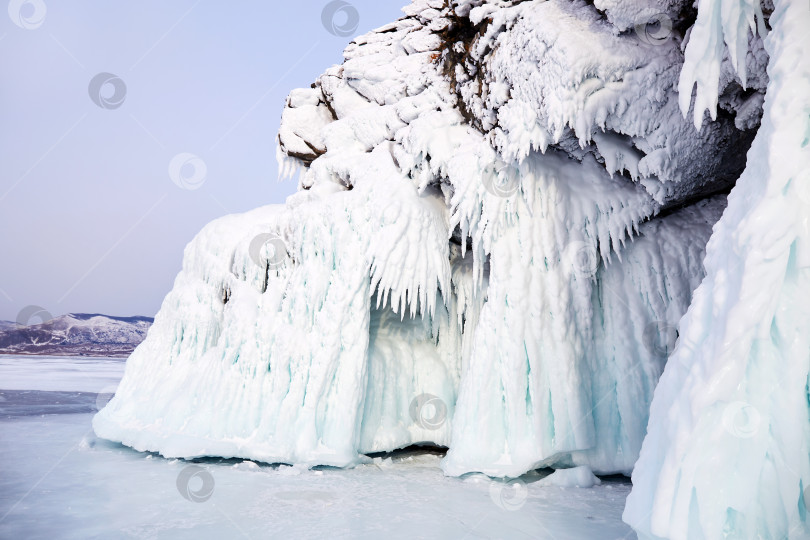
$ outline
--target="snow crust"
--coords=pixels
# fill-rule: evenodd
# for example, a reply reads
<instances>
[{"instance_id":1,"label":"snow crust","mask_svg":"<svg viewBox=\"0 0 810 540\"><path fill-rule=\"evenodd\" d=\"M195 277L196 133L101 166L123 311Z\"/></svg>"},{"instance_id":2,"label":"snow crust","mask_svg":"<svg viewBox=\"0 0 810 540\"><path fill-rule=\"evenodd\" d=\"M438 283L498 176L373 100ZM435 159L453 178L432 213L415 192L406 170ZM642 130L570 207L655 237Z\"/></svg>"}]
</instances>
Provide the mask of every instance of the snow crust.
<instances>
[{"instance_id":1,"label":"snow crust","mask_svg":"<svg viewBox=\"0 0 810 540\"><path fill-rule=\"evenodd\" d=\"M404 9L406 17L357 39L346 48L344 64L328 69L311 88L292 91L283 114L278 149L283 176L299 172L299 191L285 203L219 219L206 227L186 249L183 266L144 343L132 354L116 396L92 421L98 436L171 457L221 456L290 464L350 466L369 460L364 454L426 443L450 447L441 467L449 476L478 471L494 477L516 477L535 468L587 466L596 473L630 473L640 450L653 391L677 336L677 326L702 278L705 245L726 204L724 192L743 168L741 157L758 125L758 103L730 76L718 93L724 114L697 130L681 115L676 88L683 36L676 32L656 45L627 30L629 21L647 14L607 2L596 5L558 0L507 2L417 0ZM680 12L684 3L669 3L671 13Z\"/></svg>"},{"instance_id":2,"label":"snow crust","mask_svg":"<svg viewBox=\"0 0 810 540\"><path fill-rule=\"evenodd\" d=\"M810 26L810 11L804 2L776 0L765 45L771 59L762 125L748 155L748 166L729 197L728 209L718 223L708 246L706 260L707 276L695 293L692 305L680 325L680 339L654 394L648 434L632 478L634 486L623 517L643 538L807 538L810 534L807 519L810 491L810 418L808 414L808 373L810 369L810 314L806 300L810 295L810 196L810 65L807 30ZM707 32L717 44L722 30L733 57L744 55L739 38L753 25L760 6L738 1L701 1L698 24L713 25ZM704 49L695 29L690 40L684 78L689 86L699 68L698 103L712 105L717 69L700 69L701 62L717 63L716 49Z\"/></svg>"}]
</instances>

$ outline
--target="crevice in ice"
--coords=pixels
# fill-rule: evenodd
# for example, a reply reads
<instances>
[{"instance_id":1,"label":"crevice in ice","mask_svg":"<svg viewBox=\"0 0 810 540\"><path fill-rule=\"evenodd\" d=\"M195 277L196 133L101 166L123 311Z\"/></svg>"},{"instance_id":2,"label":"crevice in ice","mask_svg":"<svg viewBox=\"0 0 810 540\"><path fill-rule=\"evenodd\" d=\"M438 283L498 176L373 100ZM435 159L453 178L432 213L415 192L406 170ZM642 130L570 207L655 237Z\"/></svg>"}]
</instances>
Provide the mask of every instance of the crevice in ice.
<instances>
[{"instance_id":1,"label":"crevice in ice","mask_svg":"<svg viewBox=\"0 0 810 540\"><path fill-rule=\"evenodd\" d=\"M230 288L226 286L222 286L222 302L223 304L227 304L230 299L231 293Z\"/></svg>"}]
</instances>

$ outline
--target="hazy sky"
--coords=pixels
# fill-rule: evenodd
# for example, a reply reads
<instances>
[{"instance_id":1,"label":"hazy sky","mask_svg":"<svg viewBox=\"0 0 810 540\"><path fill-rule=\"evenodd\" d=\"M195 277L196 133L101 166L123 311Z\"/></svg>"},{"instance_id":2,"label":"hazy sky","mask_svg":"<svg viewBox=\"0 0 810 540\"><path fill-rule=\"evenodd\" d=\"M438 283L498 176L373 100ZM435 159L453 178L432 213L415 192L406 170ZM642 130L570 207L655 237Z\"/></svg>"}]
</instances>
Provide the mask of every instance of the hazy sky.
<instances>
[{"instance_id":1,"label":"hazy sky","mask_svg":"<svg viewBox=\"0 0 810 540\"><path fill-rule=\"evenodd\" d=\"M24 307L37 304L55 316L70 312L98 312L116 315L154 315L181 267L183 248L206 223L220 216L282 201L295 190L295 181L277 182L275 138L285 97L292 88L309 86L328 66L340 62L342 50L351 38L398 18L407 0L352 0L348 6L333 4L334 26L327 30L321 19L328 0L216 2L212 0L139 1L135 2L10 0L7 14L0 12L0 306L0 320L14 320ZM170 164L178 154L192 154L177 159L176 184L170 176ZM359 17L357 29L345 36Z\"/></svg>"}]
</instances>

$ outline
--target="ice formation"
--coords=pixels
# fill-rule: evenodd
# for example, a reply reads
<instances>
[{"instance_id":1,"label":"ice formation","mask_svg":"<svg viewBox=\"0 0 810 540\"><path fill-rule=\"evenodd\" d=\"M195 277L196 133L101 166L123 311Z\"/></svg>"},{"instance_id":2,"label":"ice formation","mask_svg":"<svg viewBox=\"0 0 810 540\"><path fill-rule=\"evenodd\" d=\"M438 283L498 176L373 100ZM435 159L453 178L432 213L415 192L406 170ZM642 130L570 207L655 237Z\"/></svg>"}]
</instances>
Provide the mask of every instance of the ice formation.
<instances>
[{"instance_id":1,"label":"ice formation","mask_svg":"<svg viewBox=\"0 0 810 540\"><path fill-rule=\"evenodd\" d=\"M807 514L810 504L810 417L808 413L808 374L810 367L810 204L810 64L807 31L810 26L810 10L805 2L776 0L765 45L771 60L762 123L748 155L748 166L729 197L728 207L709 242L705 263L707 274L681 324L680 340L655 393L648 433L633 478L634 487L623 518L645 538L810 538ZM714 108L721 34L737 56L746 54L744 37L754 25L759 6L734 1L706 0L686 53L686 89L690 90L698 72L698 105ZM717 47L704 47L709 36Z\"/></svg>"},{"instance_id":2,"label":"ice formation","mask_svg":"<svg viewBox=\"0 0 810 540\"><path fill-rule=\"evenodd\" d=\"M366 459L365 454L425 443L449 447L442 469L452 476L476 471L511 478L541 466L629 474L639 456L654 390L677 337L677 325L705 274L702 258L713 227L725 209L727 193L745 167L745 155L760 124L768 58L758 33L738 34L732 22L759 12L749 3L701 1L699 19L685 0L526 0L414 0L400 20L354 40L344 52L345 63L328 69L310 88L291 91L282 115L278 153L285 176L299 171L299 191L282 204L220 219L208 225L186 248L183 266L144 343L132 355L115 398L93 419L97 435L170 457L223 456L292 464L349 466ZM679 89L693 77L700 84L693 112ZM782 237L754 225L750 238L763 242ZM717 26L724 27L731 48L717 46ZM651 438L670 428L652 423ZM747 176L762 178L768 172L749 168Z\"/></svg>"},{"instance_id":3,"label":"ice formation","mask_svg":"<svg viewBox=\"0 0 810 540\"><path fill-rule=\"evenodd\" d=\"M585 466L579 466L577 467L559 469L539 481L539 485L545 486L589 488L601 484L601 480L595 476L589 467Z\"/></svg>"}]
</instances>

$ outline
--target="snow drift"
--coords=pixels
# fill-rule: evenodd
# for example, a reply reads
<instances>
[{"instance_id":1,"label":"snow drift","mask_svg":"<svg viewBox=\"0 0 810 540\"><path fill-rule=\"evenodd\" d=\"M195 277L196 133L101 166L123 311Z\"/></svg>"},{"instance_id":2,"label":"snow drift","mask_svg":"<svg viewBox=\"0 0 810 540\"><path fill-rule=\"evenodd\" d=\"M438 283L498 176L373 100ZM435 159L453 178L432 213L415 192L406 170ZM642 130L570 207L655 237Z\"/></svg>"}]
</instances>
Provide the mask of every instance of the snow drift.
<instances>
[{"instance_id":1,"label":"snow drift","mask_svg":"<svg viewBox=\"0 0 810 540\"><path fill-rule=\"evenodd\" d=\"M653 392L678 335L678 325L704 275L704 251L760 123L769 61L759 33L734 32L726 50L715 26L752 19L755 10L763 29L771 12L746 3L701 1L699 19L688 1L545 1L415 0L402 19L354 40L344 52L344 64L328 69L310 88L291 91L282 115L278 154L285 176L299 171L299 191L282 206L270 206L211 222L186 248L183 267L144 342L131 356L116 396L93 420L97 435L171 457L220 456L312 465L351 466L368 454L424 443L449 447L442 469L453 476L475 471L510 478L541 466L588 467L598 473L631 473L644 439ZM694 301L702 319L682 331L704 334L712 294L703 292ZM664 443L667 429L665 404L654 408L649 437ZM739 224L752 198L735 195L738 204L721 223ZM642 502L627 514L640 530L649 525ZM657 404L686 388L675 380L658 392ZM746 173L752 186L769 174L761 163ZM655 479L640 469L642 489L653 490ZM647 452L685 452L684 443ZM652 534L670 534L657 516ZM720 272L723 262L716 255L707 268ZM697 100L690 110L691 86L698 80ZM753 234L751 242L768 242L771 236ZM772 218L784 224L794 213ZM736 244L724 237L722 250Z\"/></svg>"}]
</instances>

